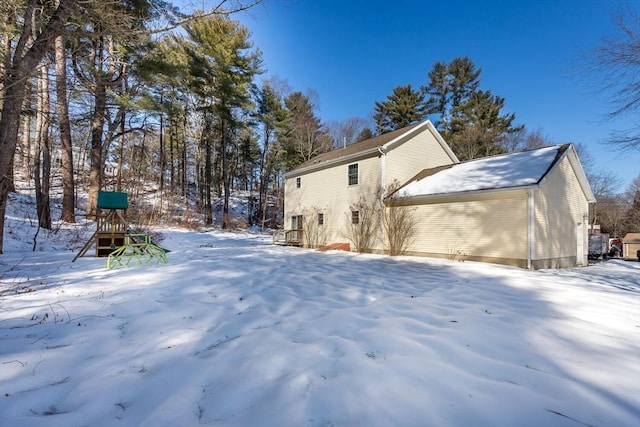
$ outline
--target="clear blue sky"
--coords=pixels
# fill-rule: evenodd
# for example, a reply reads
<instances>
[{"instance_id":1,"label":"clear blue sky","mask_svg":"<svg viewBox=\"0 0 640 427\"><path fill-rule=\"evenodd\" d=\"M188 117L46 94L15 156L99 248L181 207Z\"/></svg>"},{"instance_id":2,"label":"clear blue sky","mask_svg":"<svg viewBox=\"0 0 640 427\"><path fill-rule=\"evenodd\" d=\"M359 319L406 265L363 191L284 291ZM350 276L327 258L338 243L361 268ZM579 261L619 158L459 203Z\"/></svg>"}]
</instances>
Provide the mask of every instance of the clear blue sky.
<instances>
[{"instance_id":1,"label":"clear blue sky","mask_svg":"<svg viewBox=\"0 0 640 427\"><path fill-rule=\"evenodd\" d=\"M341 120L356 116L370 119L376 101L385 100L395 87L408 84L417 87L428 83L427 73L436 61L450 61L457 56L469 56L482 71L480 87L506 99L505 113L516 113L516 123L525 125L530 131L539 129L554 143L576 142L584 144L595 161L595 169L613 171L620 179L619 192L624 191L633 178L640 173L640 153L619 154L604 143L610 131L631 128L632 116L613 121L605 118L610 109L609 94L596 91L594 86L580 80L578 63L582 51L599 46L604 36L615 34L611 17L621 3L616 0L540 0L460 1L358 0L266 0L261 5L235 17L251 30L253 43L264 53L265 78L276 76L287 81L293 90L314 89L318 94L318 115L324 121ZM632 8L639 9L638 3L631 2Z\"/></svg>"}]
</instances>

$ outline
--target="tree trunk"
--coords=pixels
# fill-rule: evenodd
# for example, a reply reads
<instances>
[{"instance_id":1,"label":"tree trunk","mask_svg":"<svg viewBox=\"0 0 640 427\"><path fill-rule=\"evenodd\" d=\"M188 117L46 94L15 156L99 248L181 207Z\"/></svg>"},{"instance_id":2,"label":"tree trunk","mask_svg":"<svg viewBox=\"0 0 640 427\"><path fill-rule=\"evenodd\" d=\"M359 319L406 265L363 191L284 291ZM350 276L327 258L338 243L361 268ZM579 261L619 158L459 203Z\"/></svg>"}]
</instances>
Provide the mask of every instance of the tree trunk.
<instances>
[{"instance_id":1,"label":"tree trunk","mask_svg":"<svg viewBox=\"0 0 640 427\"><path fill-rule=\"evenodd\" d=\"M35 128L35 144L36 150L34 154L33 171L36 204L36 208L38 219L38 226L41 228L50 229L51 225L49 204L47 176L45 163L48 158L48 108L49 104L48 97L48 84L47 67L43 66L40 70L40 75L37 79L37 94Z\"/></svg>"},{"instance_id":2,"label":"tree trunk","mask_svg":"<svg viewBox=\"0 0 640 427\"><path fill-rule=\"evenodd\" d=\"M27 79L34 71L53 42L54 38L62 32L67 21L77 4L76 0L59 0L58 6L48 21L41 26L33 22L34 17L42 16L33 12L37 2L28 2L22 33L16 45L11 61L7 61L7 67L4 74L4 88L5 88L2 112L0 118L0 253L3 252L4 225L8 195L13 183L11 178L12 174L13 159L17 145L21 108L24 98ZM26 47L35 27L42 29L34 41L27 49Z\"/></svg>"},{"instance_id":3,"label":"tree trunk","mask_svg":"<svg viewBox=\"0 0 640 427\"><path fill-rule=\"evenodd\" d=\"M123 173L124 156L125 134L125 113L123 110L122 120L121 118L120 125L119 151L118 160L117 183L116 188L119 192L123 191L122 183Z\"/></svg>"},{"instance_id":4,"label":"tree trunk","mask_svg":"<svg viewBox=\"0 0 640 427\"><path fill-rule=\"evenodd\" d=\"M21 117L22 123L21 122L22 130L18 143L22 154L20 161L20 165L23 171L27 171L24 177L26 179L32 179L32 173L33 169L32 160L32 134L31 130L33 118L33 114L29 114ZM27 99L23 101L23 106L28 104L27 108L32 109L31 100L28 96ZM31 84L29 83L25 89L25 93L31 94ZM10 190L14 192L14 189Z\"/></svg>"},{"instance_id":5,"label":"tree trunk","mask_svg":"<svg viewBox=\"0 0 640 427\"><path fill-rule=\"evenodd\" d=\"M102 171L103 167L102 150L102 139L106 108L106 87L99 78L96 84L94 97L95 101L92 123L92 130L90 164L89 185L89 193L87 211L88 217L95 217L97 213L97 197L102 185Z\"/></svg>"},{"instance_id":6,"label":"tree trunk","mask_svg":"<svg viewBox=\"0 0 640 427\"><path fill-rule=\"evenodd\" d=\"M160 126L159 133L159 153L160 163L159 190L162 192L164 189L165 183L164 174L166 165L164 133L164 112L160 112L159 125ZM162 103L162 97L161 100Z\"/></svg>"},{"instance_id":7,"label":"tree trunk","mask_svg":"<svg viewBox=\"0 0 640 427\"><path fill-rule=\"evenodd\" d=\"M222 229L226 229L230 227L229 218L229 207L230 185L231 179L229 169L229 157L227 151L228 147L226 123L223 118L221 126L221 145L220 154L222 157L221 161L222 165L221 166L223 189L223 206L222 225Z\"/></svg>"},{"instance_id":8,"label":"tree trunk","mask_svg":"<svg viewBox=\"0 0 640 427\"><path fill-rule=\"evenodd\" d=\"M265 125L265 130L263 152L261 158L260 170L259 197L258 205L259 209L259 216L261 229L263 229L265 224L268 203L267 202L267 193L269 174L267 166L267 161L269 149L269 137L271 132L266 123Z\"/></svg>"},{"instance_id":9,"label":"tree trunk","mask_svg":"<svg viewBox=\"0 0 640 427\"><path fill-rule=\"evenodd\" d=\"M8 197L8 193L13 190L13 159L17 143L20 120L20 112L22 104L26 82L26 74L23 79L12 81L10 71L7 76L9 81L5 83L5 93L4 106L0 121L0 253L3 253L4 222L6 214L6 205Z\"/></svg>"},{"instance_id":10,"label":"tree trunk","mask_svg":"<svg viewBox=\"0 0 640 427\"><path fill-rule=\"evenodd\" d=\"M170 185L172 194L174 194L176 189L175 164L175 155L174 150L176 126L175 125L175 117L171 116L169 124L169 161L170 181Z\"/></svg>"},{"instance_id":11,"label":"tree trunk","mask_svg":"<svg viewBox=\"0 0 640 427\"><path fill-rule=\"evenodd\" d=\"M70 223L75 223L75 197L74 192L75 188L73 170L73 154L67 94L66 86L67 82L66 61L66 55L63 36L58 36L55 41L56 83L56 109L58 117L61 146L62 179L63 191L61 220Z\"/></svg>"},{"instance_id":12,"label":"tree trunk","mask_svg":"<svg viewBox=\"0 0 640 427\"><path fill-rule=\"evenodd\" d=\"M210 138L212 134L208 133L205 137L205 157L204 186L203 184L205 200L204 206L205 212L205 223L210 226L213 222L212 209L211 186L212 176L212 150Z\"/></svg>"}]
</instances>

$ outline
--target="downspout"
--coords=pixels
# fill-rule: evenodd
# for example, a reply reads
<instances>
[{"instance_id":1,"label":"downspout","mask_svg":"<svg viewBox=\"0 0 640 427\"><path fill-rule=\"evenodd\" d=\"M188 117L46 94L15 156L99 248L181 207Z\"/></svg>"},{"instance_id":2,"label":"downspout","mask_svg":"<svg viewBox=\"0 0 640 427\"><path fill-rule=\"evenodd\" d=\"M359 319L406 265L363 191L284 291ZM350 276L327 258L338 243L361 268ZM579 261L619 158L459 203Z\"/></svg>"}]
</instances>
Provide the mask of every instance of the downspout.
<instances>
[{"instance_id":1,"label":"downspout","mask_svg":"<svg viewBox=\"0 0 640 427\"><path fill-rule=\"evenodd\" d=\"M384 199L386 190L386 153L383 147L378 147L378 152L380 153L381 163L381 175L380 179L381 191L381 201Z\"/></svg>"},{"instance_id":2,"label":"downspout","mask_svg":"<svg viewBox=\"0 0 640 427\"><path fill-rule=\"evenodd\" d=\"M534 256L535 250L535 205L534 198L533 189L529 189L527 192L527 200L528 210L527 221L528 223L527 230L528 235L527 239L528 243L527 254L527 269L532 269L532 260Z\"/></svg>"}]
</instances>

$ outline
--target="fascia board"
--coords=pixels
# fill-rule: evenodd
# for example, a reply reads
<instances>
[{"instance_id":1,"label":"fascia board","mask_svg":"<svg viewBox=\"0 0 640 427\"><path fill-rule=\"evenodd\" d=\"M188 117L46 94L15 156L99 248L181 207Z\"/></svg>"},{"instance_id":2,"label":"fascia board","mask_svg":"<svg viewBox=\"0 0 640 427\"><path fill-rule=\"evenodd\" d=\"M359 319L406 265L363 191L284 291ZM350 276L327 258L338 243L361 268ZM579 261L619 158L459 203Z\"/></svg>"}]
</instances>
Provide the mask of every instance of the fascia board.
<instances>
[{"instance_id":1,"label":"fascia board","mask_svg":"<svg viewBox=\"0 0 640 427\"><path fill-rule=\"evenodd\" d=\"M583 168L573 144L571 144L570 148L571 154L568 158L573 168L579 183L584 193L586 198L589 203L595 203L596 199L586 176L586 174Z\"/></svg>"},{"instance_id":2,"label":"fascia board","mask_svg":"<svg viewBox=\"0 0 640 427\"><path fill-rule=\"evenodd\" d=\"M378 147L366 150L346 156L312 165L305 168L299 169L285 173L284 177L287 179L303 175L320 170L348 163L366 158L372 157L379 154Z\"/></svg>"},{"instance_id":3,"label":"fascia board","mask_svg":"<svg viewBox=\"0 0 640 427\"><path fill-rule=\"evenodd\" d=\"M553 165L553 166L543 177L539 182L540 187L544 184L553 170L558 167L564 158L567 157L568 159L585 197L590 204L596 202L595 196L592 191L578 157L573 144L569 144L569 147Z\"/></svg>"},{"instance_id":4,"label":"fascia board","mask_svg":"<svg viewBox=\"0 0 640 427\"><path fill-rule=\"evenodd\" d=\"M519 193L526 194L527 190L540 188L538 184L534 184L525 186L478 190L450 193L443 193L426 195L422 195L406 197L399 197L399 204L413 204L428 203L433 204L447 199L451 200L467 198L477 195L487 196L496 195L506 195L509 191L515 195Z\"/></svg>"}]
</instances>

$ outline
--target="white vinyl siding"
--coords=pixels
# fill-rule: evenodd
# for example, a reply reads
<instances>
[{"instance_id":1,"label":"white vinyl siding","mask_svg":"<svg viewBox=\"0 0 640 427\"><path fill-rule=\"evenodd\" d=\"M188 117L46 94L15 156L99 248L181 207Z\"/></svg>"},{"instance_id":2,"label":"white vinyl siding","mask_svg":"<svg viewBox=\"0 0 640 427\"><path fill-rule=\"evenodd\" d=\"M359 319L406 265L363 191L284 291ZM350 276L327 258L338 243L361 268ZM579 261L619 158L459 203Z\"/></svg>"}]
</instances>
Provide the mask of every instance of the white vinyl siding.
<instances>
[{"instance_id":1,"label":"white vinyl siding","mask_svg":"<svg viewBox=\"0 0 640 427\"><path fill-rule=\"evenodd\" d=\"M414 176L422 170L444 165L452 164L452 161L444 150L442 150L436 138L429 132L422 132L409 140L396 146L388 152L386 160L385 177L386 185L390 185L395 179L402 184Z\"/></svg>"},{"instance_id":2,"label":"white vinyl siding","mask_svg":"<svg viewBox=\"0 0 640 427\"><path fill-rule=\"evenodd\" d=\"M555 258L569 258L577 256L577 232L576 228L580 223L584 227L582 248L586 252L588 245L587 225L585 221L584 214L588 212L588 204L567 156L561 162L545 179L540 189L536 191L535 202L536 243L534 259L541 260Z\"/></svg>"},{"instance_id":3,"label":"white vinyl siding","mask_svg":"<svg viewBox=\"0 0 640 427\"><path fill-rule=\"evenodd\" d=\"M317 208L324 213L324 225L322 229L322 240L327 243L350 242L345 236L347 228L351 226L351 206L357 202L363 196L369 199L374 198L380 185L380 161L377 156L358 160L358 185L349 186L346 177L348 166L354 162L340 164L334 167L315 171L303 175L304 185L299 189L295 189L296 177L288 178L285 183L285 218L294 215L304 215Z\"/></svg>"},{"instance_id":4,"label":"white vinyl siding","mask_svg":"<svg viewBox=\"0 0 640 427\"><path fill-rule=\"evenodd\" d=\"M408 251L427 254L438 254L446 258L457 253L471 256L526 260L527 254L527 200L524 191L507 197L500 195L493 199L444 202L417 205L414 213L419 219L418 229L415 234L416 238Z\"/></svg>"}]
</instances>

